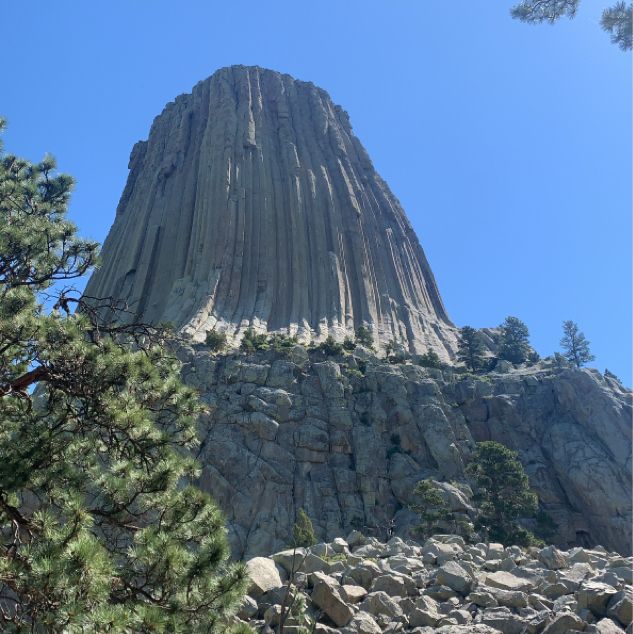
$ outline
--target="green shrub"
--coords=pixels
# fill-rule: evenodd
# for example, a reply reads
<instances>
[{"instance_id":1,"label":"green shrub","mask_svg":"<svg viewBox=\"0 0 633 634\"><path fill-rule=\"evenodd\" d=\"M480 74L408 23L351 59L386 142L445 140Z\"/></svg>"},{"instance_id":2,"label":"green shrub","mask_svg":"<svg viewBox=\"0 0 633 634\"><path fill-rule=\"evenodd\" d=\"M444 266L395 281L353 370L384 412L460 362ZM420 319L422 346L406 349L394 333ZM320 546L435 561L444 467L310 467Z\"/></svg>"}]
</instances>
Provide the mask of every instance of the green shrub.
<instances>
[{"instance_id":1,"label":"green shrub","mask_svg":"<svg viewBox=\"0 0 633 634\"><path fill-rule=\"evenodd\" d=\"M528 358L530 352L528 327L518 317L508 316L500 327L502 332L499 350L499 358L503 359L515 364L524 363Z\"/></svg>"},{"instance_id":2,"label":"green shrub","mask_svg":"<svg viewBox=\"0 0 633 634\"><path fill-rule=\"evenodd\" d=\"M280 333L274 333L269 336L267 340L269 347L276 352L281 353L288 351L298 344L298 340L296 336L290 336Z\"/></svg>"},{"instance_id":3,"label":"green shrub","mask_svg":"<svg viewBox=\"0 0 633 634\"><path fill-rule=\"evenodd\" d=\"M442 363L439 357L435 351L429 350L424 354L417 358L417 364L423 367L426 367L440 369L442 368Z\"/></svg>"},{"instance_id":4,"label":"green shrub","mask_svg":"<svg viewBox=\"0 0 633 634\"><path fill-rule=\"evenodd\" d=\"M264 333L260 334L256 334L250 327L244 334L240 345L240 349L248 352L269 350L268 336Z\"/></svg>"},{"instance_id":5,"label":"green shrub","mask_svg":"<svg viewBox=\"0 0 633 634\"><path fill-rule=\"evenodd\" d=\"M222 350L226 347L227 343L227 337L225 333L213 330L206 332L205 345L209 347L213 352L218 352Z\"/></svg>"},{"instance_id":6,"label":"green shrub","mask_svg":"<svg viewBox=\"0 0 633 634\"><path fill-rule=\"evenodd\" d=\"M299 547L309 547L317 543L317 539L310 519L306 512L301 508L298 512L297 522L293 525L293 534L294 546Z\"/></svg>"},{"instance_id":7,"label":"green shrub","mask_svg":"<svg viewBox=\"0 0 633 634\"><path fill-rule=\"evenodd\" d=\"M344 349L348 351L352 351L356 349L356 344L353 339L349 337L345 337L342 344Z\"/></svg>"},{"instance_id":8,"label":"green shrub","mask_svg":"<svg viewBox=\"0 0 633 634\"><path fill-rule=\"evenodd\" d=\"M373 350L374 346L374 341L373 336L371 331L367 326L361 325L356 329L355 338L356 345L360 345Z\"/></svg>"},{"instance_id":9,"label":"green shrub","mask_svg":"<svg viewBox=\"0 0 633 634\"><path fill-rule=\"evenodd\" d=\"M316 349L322 353L327 356L338 356L343 354L343 345L340 343L335 341L333 337L330 334Z\"/></svg>"},{"instance_id":10,"label":"green shrub","mask_svg":"<svg viewBox=\"0 0 633 634\"><path fill-rule=\"evenodd\" d=\"M478 503L479 513L474 527L486 531L490 540L500 542L509 545L514 544L528 546L536 543L536 537L518 524L518 519L530 519L535 517L538 509L538 497L529 489L529 480L518 458L518 454L500 443L492 441L477 442L477 449L467 470L474 477L476 485L476 493L473 500Z\"/></svg>"}]
</instances>

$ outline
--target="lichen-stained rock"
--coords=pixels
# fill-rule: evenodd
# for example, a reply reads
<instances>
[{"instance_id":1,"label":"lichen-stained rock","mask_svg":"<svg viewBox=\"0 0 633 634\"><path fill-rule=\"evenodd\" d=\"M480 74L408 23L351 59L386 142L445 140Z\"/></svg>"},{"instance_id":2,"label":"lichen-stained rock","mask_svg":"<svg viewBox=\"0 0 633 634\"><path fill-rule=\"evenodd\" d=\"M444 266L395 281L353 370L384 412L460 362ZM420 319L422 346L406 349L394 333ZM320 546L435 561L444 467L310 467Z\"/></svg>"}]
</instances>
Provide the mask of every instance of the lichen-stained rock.
<instances>
[{"instance_id":1,"label":"lichen-stained rock","mask_svg":"<svg viewBox=\"0 0 633 634\"><path fill-rule=\"evenodd\" d=\"M152 124L148 139L135 145L130 158L130 173L116 213L116 219L103 248L103 265L88 284L86 294L93 297L113 297L126 301L135 317L153 323L170 322L200 342L212 328L226 332L232 345L238 343L247 328L298 335L302 341L352 336L359 325L368 325L380 346L396 338L412 353L434 349L445 360L455 355L456 331L448 318L424 252L399 202L375 170L365 150L352 131L348 114L317 86L261 67L234 66L223 68L168 105Z\"/></svg>"}]
</instances>

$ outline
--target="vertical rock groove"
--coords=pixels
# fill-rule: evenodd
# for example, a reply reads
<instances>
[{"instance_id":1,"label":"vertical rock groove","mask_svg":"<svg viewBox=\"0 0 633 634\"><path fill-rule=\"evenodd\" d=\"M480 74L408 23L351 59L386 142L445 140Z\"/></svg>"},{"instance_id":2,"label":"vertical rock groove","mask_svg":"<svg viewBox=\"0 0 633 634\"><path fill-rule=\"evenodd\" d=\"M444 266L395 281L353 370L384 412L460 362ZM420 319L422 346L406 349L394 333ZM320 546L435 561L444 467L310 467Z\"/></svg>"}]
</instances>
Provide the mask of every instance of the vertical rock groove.
<instances>
[{"instance_id":1,"label":"vertical rock groove","mask_svg":"<svg viewBox=\"0 0 633 634\"><path fill-rule=\"evenodd\" d=\"M86 295L124 299L139 318L155 323L167 320L198 341L211 329L221 329L236 343L247 328L297 334L303 341L351 335L359 325L370 325L379 344L396 339L412 352L436 351L443 359L453 356L456 332L448 317L427 260L402 207L375 170L360 141L354 136L347 114L318 87L260 67L235 66L221 69L167 106L154 121L147 141L137 143L132 151L128 180L103 251L103 267L89 280Z\"/></svg>"}]
</instances>

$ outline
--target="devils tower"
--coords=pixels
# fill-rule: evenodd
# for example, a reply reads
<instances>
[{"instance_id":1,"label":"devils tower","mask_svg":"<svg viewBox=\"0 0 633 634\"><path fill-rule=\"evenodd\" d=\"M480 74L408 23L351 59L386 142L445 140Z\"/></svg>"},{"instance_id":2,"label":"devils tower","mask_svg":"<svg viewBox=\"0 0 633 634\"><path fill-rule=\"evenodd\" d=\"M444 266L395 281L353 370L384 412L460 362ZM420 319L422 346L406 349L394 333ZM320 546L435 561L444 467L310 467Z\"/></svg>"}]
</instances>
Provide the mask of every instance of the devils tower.
<instances>
[{"instance_id":1,"label":"devils tower","mask_svg":"<svg viewBox=\"0 0 633 634\"><path fill-rule=\"evenodd\" d=\"M455 335L422 248L400 204L374 168L368 154L354 134L347 114L320 87L259 67L235 66L220 70L168 105L153 123L148 140L137 143L130 156L130 174L112 228L103 248L103 267L90 279L86 295L124 299L134 316L150 323L169 322L199 342L209 330L220 330L236 343L246 329L296 335L303 343L331 336L340 341L362 325L370 328L377 342L398 341L410 352L436 351L445 360L453 355Z\"/></svg>"}]
</instances>

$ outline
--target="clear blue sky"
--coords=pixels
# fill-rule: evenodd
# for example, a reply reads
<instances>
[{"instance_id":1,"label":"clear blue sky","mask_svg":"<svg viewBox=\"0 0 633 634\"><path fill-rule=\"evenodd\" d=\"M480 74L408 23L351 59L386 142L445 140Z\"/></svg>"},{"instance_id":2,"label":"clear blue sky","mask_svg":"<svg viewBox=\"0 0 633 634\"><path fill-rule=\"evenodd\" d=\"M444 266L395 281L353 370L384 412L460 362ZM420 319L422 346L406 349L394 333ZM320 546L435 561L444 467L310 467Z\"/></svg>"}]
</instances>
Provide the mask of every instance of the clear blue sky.
<instances>
[{"instance_id":1,"label":"clear blue sky","mask_svg":"<svg viewBox=\"0 0 633 634\"><path fill-rule=\"evenodd\" d=\"M318 84L349 112L356 132L408 213L430 261L449 312L456 325L495 326L511 313L528 323L535 347L544 356L557 349L563 319L575 319L592 343L598 369L607 367L631 385L631 56L611 45L597 23L607 0L583 0L577 19L552 25L528 26L509 19L510 0L480 1L414 0L322 0L317 2L238 0L228 2L143 0L2 2L0 16L3 66L0 111L9 121L5 149L34 160L51 151L62 169L78 179L71 214L83 235L103 240L113 220L115 208L126 178L128 157L134 141L146 138L152 120L167 102L222 66L239 63L269 67Z\"/></svg>"}]
</instances>

